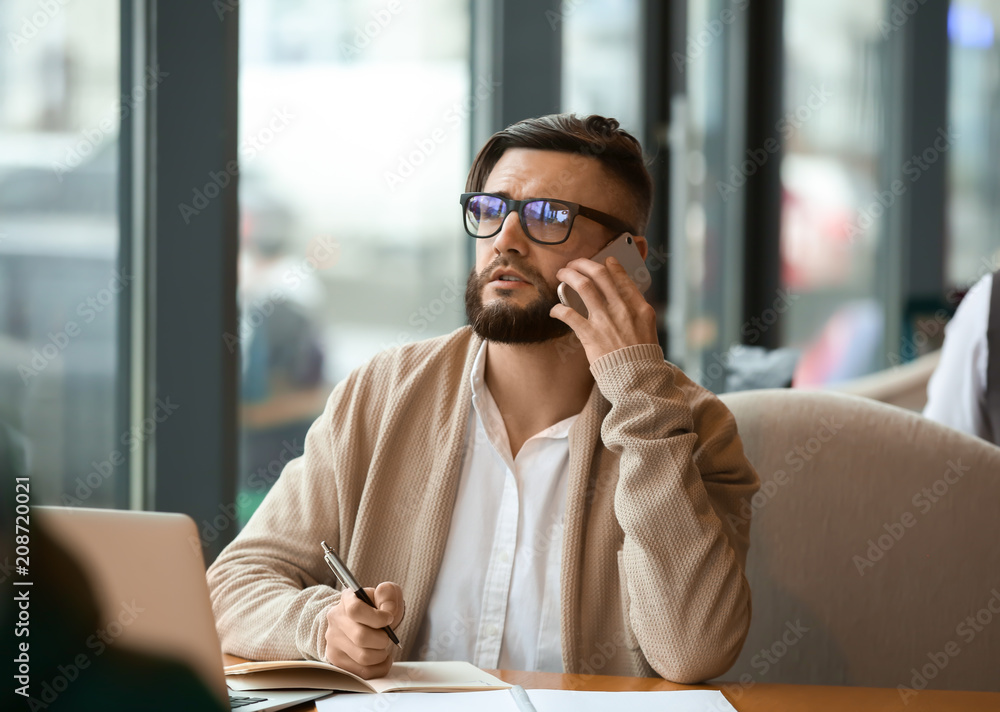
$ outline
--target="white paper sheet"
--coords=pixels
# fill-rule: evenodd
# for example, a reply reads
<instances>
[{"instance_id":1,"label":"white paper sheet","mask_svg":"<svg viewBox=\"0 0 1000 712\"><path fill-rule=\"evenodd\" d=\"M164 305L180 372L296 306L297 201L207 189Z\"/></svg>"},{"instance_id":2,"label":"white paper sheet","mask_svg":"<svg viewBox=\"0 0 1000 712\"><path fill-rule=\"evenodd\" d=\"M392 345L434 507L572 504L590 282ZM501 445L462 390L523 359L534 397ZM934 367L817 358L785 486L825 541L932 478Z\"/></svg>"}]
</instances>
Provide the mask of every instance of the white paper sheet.
<instances>
[{"instance_id":1,"label":"white paper sheet","mask_svg":"<svg viewBox=\"0 0 1000 712\"><path fill-rule=\"evenodd\" d=\"M708 690L659 691L655 692L597 692L550 690L528 690L529 697L539 712L613 712L618 709L633 712L737 712L721 692ZM464 693L429 693L339 694L317 701L317 712L519 712L516 703L508 690Z\"/></svg>"}]
</instances>

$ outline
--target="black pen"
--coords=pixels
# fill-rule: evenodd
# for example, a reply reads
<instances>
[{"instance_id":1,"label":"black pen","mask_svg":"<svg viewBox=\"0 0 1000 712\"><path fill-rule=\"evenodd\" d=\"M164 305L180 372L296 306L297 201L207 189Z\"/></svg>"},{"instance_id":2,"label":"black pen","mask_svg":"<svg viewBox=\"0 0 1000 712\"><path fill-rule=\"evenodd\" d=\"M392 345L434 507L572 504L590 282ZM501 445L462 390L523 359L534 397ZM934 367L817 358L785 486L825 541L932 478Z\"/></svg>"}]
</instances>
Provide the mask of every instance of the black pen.
<instances>
[{"instance_id":1,"label":"black pen","mask_svg":"<svg viewBox=\"0 0 1000 712\"><path fill-rule=\"evenodd\" d=\"M357 581L350 570L332 549L323 541L321 543L325 553L324 559L343 586L352 590L359 599L373 608L377 608L364 589ZM400 641L394 632L388 625L381 629L386 632L392 642L401 647Z\"/></svg>"}]
</instances>

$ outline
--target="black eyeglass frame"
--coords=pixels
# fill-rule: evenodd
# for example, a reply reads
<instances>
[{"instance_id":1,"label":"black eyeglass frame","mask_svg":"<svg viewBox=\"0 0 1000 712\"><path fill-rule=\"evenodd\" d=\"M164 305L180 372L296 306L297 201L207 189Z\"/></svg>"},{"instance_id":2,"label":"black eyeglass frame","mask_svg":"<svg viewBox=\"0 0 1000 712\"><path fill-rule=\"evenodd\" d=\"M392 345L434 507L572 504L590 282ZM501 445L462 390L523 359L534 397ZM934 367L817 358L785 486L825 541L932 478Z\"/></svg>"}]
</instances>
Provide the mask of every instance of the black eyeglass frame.
<instances>
[{"instance_id":1,"label":"black eyeglass frame","mask_svg":"<svg viewBox=\"0 0 1000 712\"><path fill-rule=\"evenodd\" d=\"M612 215L565 200L552 198L534 198L523 200L515 200L495 193L481 192L462 193L460 197L463 225L470 236L480 239L495 237L501 231L505 221L512 211L516 211L523 231L529 239L539 244L552 245L562 244L569 239L577 215L585 217L613 230L618 234L625 232L634 233L628 224ZM528 228L524 212L524 207L531 203L547 201L567 206L570 212L570 216L565 237L561 240L554 242L541 241L532 236ZM473 234L469 229L466 219L467 206L470 199L477 196L488 196L504 201L506 212L496 231L488 235L480 234Z\"/></svg>"}]
</instances>

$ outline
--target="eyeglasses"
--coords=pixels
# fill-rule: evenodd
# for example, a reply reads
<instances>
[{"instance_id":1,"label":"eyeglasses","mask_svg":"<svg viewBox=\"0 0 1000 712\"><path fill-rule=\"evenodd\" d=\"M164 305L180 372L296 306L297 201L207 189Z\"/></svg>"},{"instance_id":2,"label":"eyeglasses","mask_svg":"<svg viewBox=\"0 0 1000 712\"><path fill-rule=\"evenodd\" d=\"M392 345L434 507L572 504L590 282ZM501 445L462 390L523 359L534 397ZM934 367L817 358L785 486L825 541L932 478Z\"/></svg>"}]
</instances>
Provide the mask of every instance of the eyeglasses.
<instances>
[{"instance_id":1,"label":"eyeglasses","mask_svg":"<svg viewBox=\"0 0 1000 712\"><path fill-rule=\"evenodd\" d=\"M632 231L627 224L611 215L567 201L550 199L515 200L491 193L466 193L461 195L465 228L470 237L487 238L498 235L507 216L514 210L518 213L522 229L531 240L543 244L559 244L567 241L577 214L588 218L619 233Z\"/></svg>"}]
</instances>

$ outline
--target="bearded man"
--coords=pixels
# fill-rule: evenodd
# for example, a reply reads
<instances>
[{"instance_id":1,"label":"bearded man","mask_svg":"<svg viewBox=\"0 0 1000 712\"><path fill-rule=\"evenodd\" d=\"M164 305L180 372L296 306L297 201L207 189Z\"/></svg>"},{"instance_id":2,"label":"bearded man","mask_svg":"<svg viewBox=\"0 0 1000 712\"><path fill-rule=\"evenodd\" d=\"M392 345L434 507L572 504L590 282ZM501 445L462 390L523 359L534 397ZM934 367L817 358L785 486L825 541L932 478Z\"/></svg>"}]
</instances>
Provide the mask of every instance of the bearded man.
<instances>
[{"instance_id":1,"label":"bearded man","mask_svg":"<svg viewBox=\"0 0 1000 712\"><path fill-rule=\"evenodd\" d=\"M469 325L450 334L384 351L339 383L307 437L303 456L289 463L253 518L207 572L223 650L252 659L324 659L367 678L384 675L394 660L466 660L484 668L654 676L689 684L723 674L735 661L748 631L752 599L744 571L751 522L741 514L760 483L743 450L733 416L719 400L665 360L657 336L655 312L618 262L589 260L623 232L631 233L643 258L653 189L639 142L611 119L560 114L521 121L492 136L475 158L461 202L465 229L476 242L476 262L465 293ZM369 607L348 589L341 592L322 558L323 539L339 552L376 604ZM555 290L562 281L578 292L587 307L587 317L560 303ZM397 649L383 627L390 626L402 642Z\"/></svg>"}]
</instances>

